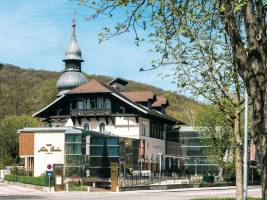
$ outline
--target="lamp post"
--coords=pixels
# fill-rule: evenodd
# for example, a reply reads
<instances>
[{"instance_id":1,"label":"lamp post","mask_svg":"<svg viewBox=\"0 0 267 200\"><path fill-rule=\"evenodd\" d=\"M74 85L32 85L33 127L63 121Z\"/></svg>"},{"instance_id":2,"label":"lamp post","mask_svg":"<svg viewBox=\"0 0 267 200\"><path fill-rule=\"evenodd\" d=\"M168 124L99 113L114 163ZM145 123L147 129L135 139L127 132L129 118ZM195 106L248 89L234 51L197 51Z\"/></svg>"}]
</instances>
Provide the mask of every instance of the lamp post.
<instances>
[{"instance_id":1,"label":"lamp post","mask_svg":"<svg viewBox=\"0 0 267 200\"><path fill-rule=\"evenodd\" d=\"M159 177L161 177L161 174L162 162L161 158L163 154L162 153L158 153L159 159Z\"/></svg>"},{"instance_id":2,"label":"lamp post","mask_svg":"<svg viewBox=\"0 0 267 200\"><path fill-rule=\"evenodd\" d=\"M197 159L194 159L195 163L195 176L197 176Z\"/></svg>"},{"instance_id":3,"label":"lamp post","mask_svg":"<svg viewBox=\"0 0 267 200\"><path fill-rule=\"evenodd\" d=\"M244 173L243 180L243 199L246 200L247 200L247 182L248 176L247 178L248 164L248 95L246 91L245 94L245 117L244 134L244 147L243 164L243 169Z\"/></svg>"}]
</instances>

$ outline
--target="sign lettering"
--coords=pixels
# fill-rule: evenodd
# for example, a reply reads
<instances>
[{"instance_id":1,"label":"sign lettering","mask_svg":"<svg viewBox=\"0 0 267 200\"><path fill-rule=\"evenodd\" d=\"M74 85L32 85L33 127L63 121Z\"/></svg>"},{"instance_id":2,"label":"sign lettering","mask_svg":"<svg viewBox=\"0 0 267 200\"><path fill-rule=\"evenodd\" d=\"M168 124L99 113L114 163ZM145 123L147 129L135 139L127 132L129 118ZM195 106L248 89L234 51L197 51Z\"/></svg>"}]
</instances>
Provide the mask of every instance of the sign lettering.
<instances>
[{"instance_id":1,"label":"sign lettering","mask_svg":"<svg viewBox=\"0 0 267 200\"><path fill-rule=\"evenodd\" d=\"M41 152L45 152L47 154L52 154L54 152L59 152L63 151L59 148L61 147L56 147L50 144L46 144L46 145L42 147L38 150L39 154Z\"/></svg>"}]
</instances>

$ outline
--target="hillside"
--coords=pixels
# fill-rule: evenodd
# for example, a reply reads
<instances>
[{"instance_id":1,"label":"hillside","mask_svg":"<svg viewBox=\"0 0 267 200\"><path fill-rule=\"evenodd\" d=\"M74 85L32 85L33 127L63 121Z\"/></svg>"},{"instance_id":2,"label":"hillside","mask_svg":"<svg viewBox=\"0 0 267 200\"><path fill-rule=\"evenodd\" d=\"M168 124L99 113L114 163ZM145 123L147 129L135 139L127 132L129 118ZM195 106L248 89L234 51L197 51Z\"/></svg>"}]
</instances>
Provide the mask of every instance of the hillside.
<instances>
[{"instance_id":1,"label":"hillside","mask_svg":"<svg viewBox=\"0 0 267 200\"><path fill-rule=\"evenodd\" d=\"M55 86L56 86L56 82L61 73L57 72L47 71L42 70L24 69L19 67L7 64L0 64L0 118L6 115L13 115L28 114L30 115L39 110L55 99L57 92ZM125 90L132 91L151 90L154 94L166 96L170 101L170 105L167 110L168 114L176 118L185 122L189 125L193 125L193 117L195 112L202 105L190 99L172 92L162 90L162 89L149 85L133 81L130 81ZM101 82L106 83L114 78L112 77L95 75L87 75L89 80L93 78Z\"/></svg>"}]
</instances>

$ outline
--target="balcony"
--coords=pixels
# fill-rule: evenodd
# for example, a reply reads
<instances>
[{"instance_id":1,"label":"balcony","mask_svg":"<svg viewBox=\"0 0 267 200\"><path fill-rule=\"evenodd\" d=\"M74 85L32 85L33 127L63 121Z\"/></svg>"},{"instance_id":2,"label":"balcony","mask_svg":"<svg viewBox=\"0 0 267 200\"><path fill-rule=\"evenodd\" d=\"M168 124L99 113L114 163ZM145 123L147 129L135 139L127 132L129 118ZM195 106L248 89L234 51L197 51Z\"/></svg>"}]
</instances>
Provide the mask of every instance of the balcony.
<instances>
[{"instance_id":1,"label":"balcony","mask_svg":"<svg viewBox=\"0 0 267 200\"><path fill-rule=\"evenodd\" d=\"M93 108L89 109L72 109L70 112L71 116L102 116L111 115L111 109L103 108Z\"/></svg>"}]
</instances>

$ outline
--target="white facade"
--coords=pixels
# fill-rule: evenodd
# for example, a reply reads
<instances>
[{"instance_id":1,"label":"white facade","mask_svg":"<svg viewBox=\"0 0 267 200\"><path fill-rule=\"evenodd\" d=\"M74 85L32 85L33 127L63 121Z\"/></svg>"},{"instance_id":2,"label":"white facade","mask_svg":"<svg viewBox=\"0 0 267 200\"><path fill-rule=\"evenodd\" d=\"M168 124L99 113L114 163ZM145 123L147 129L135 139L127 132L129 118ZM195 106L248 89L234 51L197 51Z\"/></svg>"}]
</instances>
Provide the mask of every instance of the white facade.
<instances>
[{"instance_id":1,"label":"white facade","mask_svg":"<svg viewBox=\"0 0 267 200\"><path fill-rule=\"evenodd\" d=\"M95 119L97 118L90 118L90 122L85 118L81 118L81 125L76 125L79 124L78 120L75 121L75 127L80 128L84 128L86 124L89 125L89 130L95 131L97 132L101 132L100 128L100 124L104 124L105 126L105 133L109 133L112 135L123 137L138 139L141 137L139 136L144 136L149 137L149 120L144 118L139 117L137 122L135 117L115 117L114 124L110 118L108 118L108 124L105 118L101 118ZM68 120L67 124L71 124L69 120Z\"/></svg>"},{"instance_id":2,"label":"white facade","mask_svg":"<svg viewBox=\"0 0 267 200\"><path fill-rule=\"evenodd\" d=\"M77 128L84 128L85 124L89 124L89 130L100 132L100 125L102 122L105 126L105 132L116 136L129 138L140 139L144 139L145 143L145 162L152 163L157 163L158 158L157 158L160 153L165 155L166 151L166 142L165 140L149 137L150 129L150 123L149 119L138 117L138 123L135 117L116 117L114 125L109 117L108 125L105 119L101 117L97 119L91 117L89 122L86 118L81 118L81 125L77 126L79 123L76 119L75 123ZM165 131L163 134L165 139Z\"/></svg>"},{"instance_id":3,"label":"white facade","mask_svg":"<svg viewBox=\"0 0 267 200\"><path fill-rule=\"evenodd\" d=\"M47 165L49 164L53 165L54 164L64 164L64 154L65 148L64 150L65 142L65 133L63 132L54 133L50 132L36 132L34 138L34 176L40 176L44 173L45 173L47 169Z\"/></svg>"}]
</instances>

